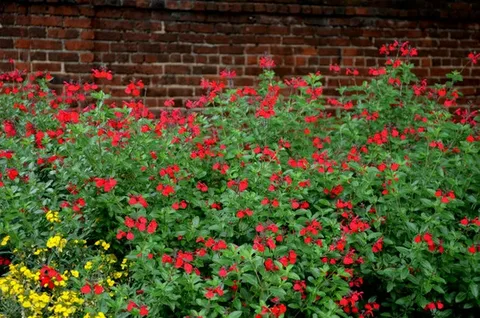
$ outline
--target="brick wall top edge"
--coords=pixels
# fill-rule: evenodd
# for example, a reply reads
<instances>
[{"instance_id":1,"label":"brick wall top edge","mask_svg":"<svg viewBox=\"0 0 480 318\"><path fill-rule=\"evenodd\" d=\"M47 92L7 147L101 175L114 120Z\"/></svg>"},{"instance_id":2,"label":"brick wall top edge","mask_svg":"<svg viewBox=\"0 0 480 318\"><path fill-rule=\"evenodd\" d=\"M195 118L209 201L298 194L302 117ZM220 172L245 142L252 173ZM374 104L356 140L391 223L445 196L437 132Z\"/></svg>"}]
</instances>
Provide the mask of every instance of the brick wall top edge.
<instances>
[{"instance_id":1,"label":"brick wall top edge","mask_svg":"<svg viewBox=\"0 0 480 318\"><path fill-rule=\"evenodd\" d=\"M273 3L269 0L3 0L2 3L32 4L65 5L83 5L95 7L106 7L104 6L150 9L163 9L175 11L198 11L224 13L267 14L285 15L334 16L344 16L383 17L407 19L422 18L437 19L472 20L480 19L480 5L478 0L420 0L416 1L402 0L347 0L343 1L333 0L277 0Z\"/></svg>"}]
</instances>

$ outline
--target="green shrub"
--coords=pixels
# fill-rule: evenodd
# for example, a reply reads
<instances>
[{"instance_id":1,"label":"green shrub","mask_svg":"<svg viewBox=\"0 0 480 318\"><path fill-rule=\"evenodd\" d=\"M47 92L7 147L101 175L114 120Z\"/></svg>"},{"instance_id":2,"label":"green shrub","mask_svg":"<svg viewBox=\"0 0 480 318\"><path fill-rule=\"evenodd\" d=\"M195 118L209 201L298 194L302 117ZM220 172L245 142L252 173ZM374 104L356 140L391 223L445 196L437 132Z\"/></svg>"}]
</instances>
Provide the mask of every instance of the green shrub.
<instances>
[{"instance_id":1,"label":"green shrub","mask_svg":"<svg viewBox=\"0 0 480 318\"><path fill-rule=\"evenodd\" d=\"M340 98L323 98L320 73L278 83L273 70L274 62L266 56L259 61L264 70L257 88L233 88L235 72L225 71L219 81L202 81L206 94L196 102L187 101L187 108L205 108L200 112L175 109L162 111L156 119L138 97L144 84L134 80L125 91L135 99L121 106L107 103L109 97L94 84L65 83L65 93L56 97L46 86L51 76L41 72L28 76L17 71L0 75L0 216L0 259L5 275L0 280L0 312L9 317L123 317L138 316L165 317L355 317L472 316L480 306L480 248L478 195L480 188L479 151L480 138L474 112L462 108L453 116L450 112L460 94L452 85L462 79L459 72L450 73L446 84L429 86L415 77L408 59L417 52L406 44L393 43L380 49L386 55L398 53L397 58L388 59L385 67L370 70L371 82L339 88ZM94 77L106 84L110 75L105 70L94 70ZM330 108L343 110L332 116ZM353 79L357 71L346 69Z\"/></svg>"}]
</instances>

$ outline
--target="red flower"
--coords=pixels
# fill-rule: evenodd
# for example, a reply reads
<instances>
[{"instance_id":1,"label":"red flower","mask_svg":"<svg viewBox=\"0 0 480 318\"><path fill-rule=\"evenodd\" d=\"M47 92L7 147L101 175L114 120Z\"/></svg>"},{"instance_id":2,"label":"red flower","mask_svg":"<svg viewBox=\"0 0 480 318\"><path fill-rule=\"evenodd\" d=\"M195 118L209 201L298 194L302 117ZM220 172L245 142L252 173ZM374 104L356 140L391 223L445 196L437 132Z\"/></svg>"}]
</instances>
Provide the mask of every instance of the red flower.
<instances>
[{"instance_id":1,"label":"red flower","mask_svg":"<svg viewBox=\"0 0 480 318\"><path fill-rule=\"evenodd\" d=\"M199 182L198 182L196 187L198 187L196 188L202 192L206 192L208 191L208 187L205 183Z\"/></svg>"},{"instance_id":2,"label":"red flower","mask_svg":"<svg viewBox=\"0 0 480 318\"><path fill-rule=\"evenodd\" d=\"M95 178L94 180L96 184L97 188L99 188L103 187L103 188L105 192L109 192L116 186L117 182L116 180L111 178L109 179Z\"/></svg>"},{"instance_id":3,"label":"red flower","mask_svg":"<svg viewBox=\"0 0 480 318\"><path fill-rule=\"evenodd\" d=\"M92 69L92 74L95 78L99 78L100 79L104 78L108 80L112 80L113 77L111 71L103 68L99 69Z\"/></svg>"},{"instance_id":4,"label":"red flower","mask_svg":"<svg viewBox=\"0 0 480 318\"><path fill-rule=\"evenodd\" d=\"M162 263L173 263L173 258L170 256L166 254L165 253L162 257Z\"/></svg>"},{"instance_id":5,"label":"red flower","mask_svg":"<svg viewBox=\"0 0 480 318\"><path fill-rule=\"evenodd\" d=\"M141 81L143 80L140 80L136 82L132 81L130 83L126 88L125 91L126 94L131 95L135 97L140 95L140 89L143 89L144 87L144 83Z\"/></svg>"},{"instance_id":6,"label":"red flower","mask_svg":"<svg viewBox=\"0 0 480 318\"><path fill-rule=\"evenodd\" d=\"M147 232L150 234L154 233L157 227L157 222L154 220L152 220L149 224L147 228Z\"/></svg>"},{"instance_id":7,"label":"red flower","mask_svg":"<svg viewBox=\"0 0 480 318\"><path fill-rule=\"evenodd\" d=\"M267 271L277 271L279 268L275 265L273 260L270 258L269 258L264 262L264 266Z\"/></svg>"},{"instance_id":8,"label":"red flower","mask_svg":"<svg viewBox=\"0 0 480 318\"><path fill-rule=\"evenodd\" d=\"M471 245L468 249L468 252L472 254L475 254L476 253L476 249L475 245Z\"/></svg>"},{"instance_id":9,"label":"red flower","mask_svg":"<svg viewBox=\"0 0 480 318\"><path fill-rule=\"evenodd\" d=\"M104 292L104 288L101 286L97 284L95 285L94 286L94 292L97 296L98 295Z\"/></svg>"},{"instance_id":10,"label":"red flower","mask_svg":"<svg viewBox=\"0 0 480 318\"><path fill-rule=\"evenodd\" d=\"M275 67L275 63L271 57L267 56L264 56L260 58L259 64L261 68L265 68L269 69Z\"/></svg>"},{"instance_id":11,"label":"red flower","mask_svg":"<svg viewBox=\"0 0 480 318\"><path fill-rule=\"evenodd\" d=\"M130 312L135 308L138 308L138 305L134 302L131 300L130 300L127 306L127 311Z\"/></svg>"},{"instance_id":12,"label":"red flower","mask_svg":"<svg viewBox=\"0 0 480 318\"><path fill-rule=\"evenodd\" d=\"M86 284L80 289L81 293L86 294L92 293L91 292L92 290L90 285L88 284Z\"/></svg>"},{"instance_id":13,"label":"red flower","mask_svg":"<svg viewBox=\"0 0 480 318\"><path fill-rule=\"evenodd\" d=\"M208 289L205 295L206 298L209 299L213 298L215 295L216 294L212 291L214 290Z\"/></svg>"},{"instance_id":14,"label":"red flower","mask_svg":"<svg viewBox=\"0 0 480 318\"><path fill-rule=\"evenodd\" d=\"M226 277L228 274L227 270L223 267L219 270L218 275L221 277Z\"/></svg>"},{"instance_id":15,"label":"red flower","mask_svg":"<svg viewBox=\"0 0 480 318\"><path fill-rule=\"evenodd\" d=\"M13 181L19 174L17 170L15 169L7 169L7 174L9 179Z\"/></svg>"},{"instance_id":16,"label":"red flower","mask_svg":"<svg viewBox=\"0 0 480 318\"><path fill-rule=\"evenodd\" d=\"M139 314L141 315L139 316L143 316L141 317L148 315L149 311L147 306L146 305L142 305L140 308Z\"/></svg>"},{"instance_id":17,"label":"red flower","mask_svg":"<svg viewBox=\"0 0 480 318\"><path fill-rule=\"evenodd\" d=\"M134 220L131 218L127 216L126 218L125 216L125 220L124 222L125 226L127 226L129 228L133 228L135 225L135 220Z\"/></svg>"},{"instance_id":18,"label":"red flower","mask_svg":"<svg viewBox=\"0 0 480 318\"><path fill-rule=\"evenodd\" d=\"M146 201L143 197L142 195L132 195L129 200L129 204L132 205L139 204L146 208L148 207L148 203Z\"/></svg>"}]
</instances>

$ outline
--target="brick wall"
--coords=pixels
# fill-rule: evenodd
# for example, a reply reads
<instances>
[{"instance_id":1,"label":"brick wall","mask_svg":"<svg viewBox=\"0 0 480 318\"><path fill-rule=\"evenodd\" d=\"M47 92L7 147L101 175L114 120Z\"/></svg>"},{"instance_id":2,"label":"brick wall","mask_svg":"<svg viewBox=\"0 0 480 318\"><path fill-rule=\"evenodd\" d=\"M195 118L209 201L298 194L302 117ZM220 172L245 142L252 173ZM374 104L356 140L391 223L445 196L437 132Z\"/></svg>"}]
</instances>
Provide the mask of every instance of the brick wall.
<instances>
[{"instance_id":1,"label":"brick wall","mask_svg":"<svg viewBox=\"0 0 480 318\"><path fill-rule=\"evenodd\" d=\"M142 79L148 88L146 94L147 104L153 108L161 107L166 97L174 97L179 107L185 99L192 99L202 94L199 84L202 77L213 78L224 68L235 69L239 77L234 81L239 85L254 85L255 77L261 70L257 67L259 57L266 53L273 55L278 66L276 70L280 76L301 75L318 70L327 75L330 63L356 68L365 75L369 67L381 64L385 61L377 54L379 46L397 39L408 40L419 49L419 57L415 59L417 75L436 81L443 79L445 74L464 65L469 51L480 51L480 1L470 1L340 0L118 0L1 0L0 5L0 71L13 67L6 62L10 58L18 61L17 66L33 70L50 70L55 77L54 86L60 87L64 80L91 80L90 69L104 64L116 74L110 88L116 96L123 96L123 87L133 78ZM461 89L470 102L480 106L480 67L464 69L465 80ZM327 94L333 94L338 83L348 83L348 78L326 76Z\"/></svg>"}]
</instances>

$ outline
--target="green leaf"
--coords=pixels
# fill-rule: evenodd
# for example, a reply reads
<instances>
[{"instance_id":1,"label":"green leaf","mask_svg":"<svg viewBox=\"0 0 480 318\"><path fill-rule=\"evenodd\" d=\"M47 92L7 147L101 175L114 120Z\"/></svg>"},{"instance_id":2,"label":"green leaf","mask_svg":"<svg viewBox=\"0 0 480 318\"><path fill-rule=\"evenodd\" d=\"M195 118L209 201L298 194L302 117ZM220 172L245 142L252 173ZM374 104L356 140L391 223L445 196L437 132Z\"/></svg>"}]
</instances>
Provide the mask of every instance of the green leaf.
<instances>
[{"instance_id":1,"label":"green leaf","mask_svg":"<svg viewBox=\"0 0 480 318\"><path fill-rule=\"evenodd\" d=\"M459 292L455 298L455 302L458 303L459 303L463 302L466 298L466 293L462 292Z\"/></svg>"},{"instance_id":2,"label":"green leaf","mask_svg":"<svg viewBox=\"0 0 480 318\"><path fill-rule=\"evenodd\" d=\"M478 285L473 283L470 283L469 288L470 291L474 297L474 298L478 298L479 292Z\"/></svg>"},{"instance_id":3,"label":"green leaf","mask_svg":"<svg viewBox=\"0 0 480 318\"><path fill-rule=\"evenodd\" d=\"M395 286L395 283L391 280L389 280L387 284L386 290L387 292L391 292Z\"/></svg>"},{"instance_id":4,"label":"green leaf","mask_svg":"<svg viewBox=\"0 0 480 318\"><path fill-rule=\"evenodd\" d=\"M231 312L228 316L228 318L237 318L241 317L243 312L241 311L233 311L235 312Z\"/></svg>"},{"instance_id":5,"label":"green leaf","mask_svg":"<svg viewBox=\"0 0 480 318\"><path fill-rule=\"evenodd\" d=\"M242 281L250 284L256 286L258 283L257 279L254 275L245 273L240 277L242 277Z\"/></svg>"}]
</instances>

